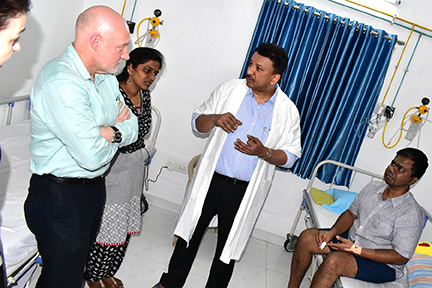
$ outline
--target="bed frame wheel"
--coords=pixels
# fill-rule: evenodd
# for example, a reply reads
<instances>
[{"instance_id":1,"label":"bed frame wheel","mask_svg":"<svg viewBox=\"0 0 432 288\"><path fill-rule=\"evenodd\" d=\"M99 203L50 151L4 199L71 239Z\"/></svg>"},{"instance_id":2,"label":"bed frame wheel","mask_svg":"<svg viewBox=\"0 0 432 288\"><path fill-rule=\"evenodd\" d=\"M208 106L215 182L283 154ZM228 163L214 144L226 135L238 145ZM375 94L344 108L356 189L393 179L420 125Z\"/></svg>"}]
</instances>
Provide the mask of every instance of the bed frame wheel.
<instances>
[{"instance_id":1,"label":"bed frame wheel","mask_svg":"<svg viewBox=\"0 0 432 288\"><path fill-rule=\"evenodd\" d=\"M144 194L141 194L141 203L140 201L141 207L141 215L142 215L146 212L148 211L149 207L149 205Z\"/></svg>"},{"instance_id":2,"label":"bed frame wheel","mask_svg":"<svg viewBox=\"0 0 432 288\"><path fill-rule=\"evenodd\" d=\"M290 236L286 237L288 238L284 243L284 247L287 252L293 252L295 249L296 245L298 241L298 236L292 235L294 236Z\"/></svg>"}]
</instances>

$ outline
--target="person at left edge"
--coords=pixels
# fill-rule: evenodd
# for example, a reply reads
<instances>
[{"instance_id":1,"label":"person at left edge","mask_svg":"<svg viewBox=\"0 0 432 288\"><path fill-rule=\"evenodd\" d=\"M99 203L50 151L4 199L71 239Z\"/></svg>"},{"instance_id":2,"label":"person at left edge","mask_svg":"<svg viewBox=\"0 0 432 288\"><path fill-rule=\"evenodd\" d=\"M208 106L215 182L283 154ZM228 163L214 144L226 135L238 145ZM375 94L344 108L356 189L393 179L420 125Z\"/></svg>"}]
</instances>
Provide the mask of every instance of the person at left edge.
<instances>
[{"instance_id":1,"label":"person at left edge","mask_svg":"<svg viewBox=\"0 0 432 288\"><path fill-rule=\"evenodd\" d=\"M13 52L20 51L21 47L19 42L19 38L21 34L25 29L27 14L30 8L31 3L30 0L0 0L0 67L11 57ZM5 271L6 271L1 242L0 240L0 288L7 287ZM2 157L1 148L0 148L0 161Z\"/></svg>"},{"instance_id":2,"label":"person at left edge","mask_svg":"<svg viewBox=\"0 0 432 288\"><path fill-rule=\"evenodd\" d=\"M30 0L1 0L0 13L0 69L4 63L11 57L13 52L20 51L21 47L19 41L20 34L25 30L25 26L27 17L27 13L30 7Z\"/></svg>"},{"instance_id":3,"label":"person at left edge","mask_svg":"<svg viewBox=\"0 0 432 288\"><path fill-rule=\"evenodd\" d=\"M32 174L27 198L24 207L28 227L35 234L43 265L36 287L40 288L59 287L82 287L84 266L90 246L94 240L99 225L106 196L104 175L119 147L131 144L137 139L138 131L137 119L123 103L116 78L113 74L121 61L129 58L127 47L129 43L129 32L125 21L116 11L104 6L93 6L81 13L77 18L75 30L75 40L64 53L47 63L40 72L31 94L31 141L30 148L32 155L30 166Z\"/></svg>"}]
</instances>

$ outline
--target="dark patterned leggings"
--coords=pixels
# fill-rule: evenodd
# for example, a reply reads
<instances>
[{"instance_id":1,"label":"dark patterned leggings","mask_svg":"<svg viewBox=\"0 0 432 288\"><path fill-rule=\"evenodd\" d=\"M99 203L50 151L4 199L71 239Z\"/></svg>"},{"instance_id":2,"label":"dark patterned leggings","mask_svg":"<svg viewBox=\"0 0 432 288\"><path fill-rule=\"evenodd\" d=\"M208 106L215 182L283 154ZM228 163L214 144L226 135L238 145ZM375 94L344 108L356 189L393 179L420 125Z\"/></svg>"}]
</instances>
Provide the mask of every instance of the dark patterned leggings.
<instances>
[{"instance_id":1,"label":"dark patterned leggings","mask_svg":"<svg viewBox=\"0 0 432 288\"><path fill-rule=\"evenodd\" d=\"M121 245L112 246L104 245L99 244L95 242L90 249L84 274L84 280L91 282L97 282L103 279L113 277L118 270L125 256L126 250L130 239L130 235L127 235L125 243Z\"/></svg>"}]
</instances>

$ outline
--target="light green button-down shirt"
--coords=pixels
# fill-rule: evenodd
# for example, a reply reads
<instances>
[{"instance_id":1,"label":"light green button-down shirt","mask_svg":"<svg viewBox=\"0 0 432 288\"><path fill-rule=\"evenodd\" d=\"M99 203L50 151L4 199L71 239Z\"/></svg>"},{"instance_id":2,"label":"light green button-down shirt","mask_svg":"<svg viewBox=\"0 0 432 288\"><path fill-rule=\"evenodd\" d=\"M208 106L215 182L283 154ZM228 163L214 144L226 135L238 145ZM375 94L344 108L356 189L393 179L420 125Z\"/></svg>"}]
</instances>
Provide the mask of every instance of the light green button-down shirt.
<instances>
[{"instance_id":1,"label":"light green button-down shirt","mask_svg":"<svg viewBox=\"0 0 432 288\"><path fill-rule=\"evenodd\" d=\"M128 145L136 141L138 133L138 126L136 117L130 112L131 118L115 126L122 132L123 138L121 144L109 143L101 135L99 126L113 126L119 112L119 102L121 98L118 82L113 74L96 74L94 82L71 43L63 54L47 63L43 68L38 77L31 93L31 132L32 140L30 146L32 157L30 167L31 172L40 175L50 173L59 177L79 177L92 178L102 175L108 168L110 162L117 150L118 146Z\"/></svg>"}]
</instances>

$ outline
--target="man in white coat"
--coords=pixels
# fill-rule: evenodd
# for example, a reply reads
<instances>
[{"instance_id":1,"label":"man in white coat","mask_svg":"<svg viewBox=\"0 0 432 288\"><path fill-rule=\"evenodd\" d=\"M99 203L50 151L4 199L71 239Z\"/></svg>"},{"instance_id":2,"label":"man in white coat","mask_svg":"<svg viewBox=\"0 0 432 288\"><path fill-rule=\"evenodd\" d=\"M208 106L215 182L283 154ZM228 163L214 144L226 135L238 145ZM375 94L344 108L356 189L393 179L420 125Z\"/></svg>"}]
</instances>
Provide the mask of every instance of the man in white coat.
<instances>
[{"instance_id":1,"label":"man in white coat","mask_svg":"<svg viewBox=\"0 0 432 288\"><path fill-rule=\"evenodd\" d=\"M196 255L200 241L214 215L218 217L218 241L206 287L227 287L234 268L234 262L240 258L248 240L271 185L276 165L288 168L292 166L301 154L300 135L300 124L298 110L277 84L286 68L288 60L286 50L275 44L261 43L250 61L246 79L238 79L225 82L215 89L207 101L194 111L192 122L193 129L200 133L209 133L209 139L189 185L174 233L179 238L170 261L168 272L163 274L159 283L153 287L183 287Z\"/></svg>"}]
</instances>

